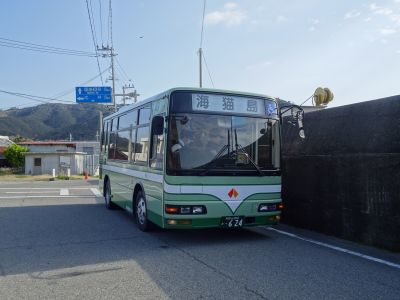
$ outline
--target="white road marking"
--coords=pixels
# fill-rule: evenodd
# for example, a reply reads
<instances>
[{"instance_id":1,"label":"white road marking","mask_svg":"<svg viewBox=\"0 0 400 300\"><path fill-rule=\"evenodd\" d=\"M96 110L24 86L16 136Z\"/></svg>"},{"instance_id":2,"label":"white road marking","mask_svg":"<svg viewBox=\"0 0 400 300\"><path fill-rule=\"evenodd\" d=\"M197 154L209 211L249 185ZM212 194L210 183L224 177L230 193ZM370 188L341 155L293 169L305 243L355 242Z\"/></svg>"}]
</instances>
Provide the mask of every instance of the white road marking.
<instances>
[{"instance_id":1,"label":"white road marking","mask_svg":"<svg viewBox=\"0 0 400 300\"><path fill-rule=\"evenodd\" d=\"M374 257L350 250L328 244L314 240L306 238L284 231L269 227L268 226L267 230L274 231L284 235L314 244L331 249L341 252L356 256L361 258L379 263L399 269L400 269L400 264L398 264L388 261Z\"/></svg>"},{"instance_id":2,"label":"white road marking","mask_svg":"<svg viewBox=\"0 0 400 300\"><path fill-rule=\"evenodd\" d=\"M16 196L0 197L0 199L20 199L39 198L77 198L93 198L93 196L91 194L90 196L84 195L71 195L65 196L61 195L57 195L51 196L53 195L49 195L45 196Z\"/></svg>"},{"instance_id":3,"label":"white road marking","mask_svg":"<svg viewBox=\"0 0 400 300\"><path fill-rule=\"evenodd\" d=\"M58 193L58 191L56 190L52 191L34 191L18 192L4 192L7 194L35 194L50 193Z\"/></svg>"},{"instance_id":4,"label":"white road marking","mask_svg":"<svg viewBox=\"0 0 400 300\"><path fill-rule=\"evenodd\" d=\"M11 187L7 188L0 188L0 190L60 190L60 188L24 188ZM69 190L84 190L89 189L89 187L70 187Z\"/></svg>"},{"instance_id":5,"label":"white road marking","mask_svg":"<svg viewBox=\"0 0 400 300\"><path fill-rule=\"evenodd\" d=\"M93 194L97 197L103 197L103 196L97 188L92 188L90 189Z\"/></svg>"},{"instance_id":6,"label":"white road marking","mask_svg":"<svg viewBox=\"0 0 400 300\"><path fill-rule=\"evenodd\" d=\"M69 190L67 189L60 189L60 196L68 196L69 194Z\"/></svg>"}]
</instances>

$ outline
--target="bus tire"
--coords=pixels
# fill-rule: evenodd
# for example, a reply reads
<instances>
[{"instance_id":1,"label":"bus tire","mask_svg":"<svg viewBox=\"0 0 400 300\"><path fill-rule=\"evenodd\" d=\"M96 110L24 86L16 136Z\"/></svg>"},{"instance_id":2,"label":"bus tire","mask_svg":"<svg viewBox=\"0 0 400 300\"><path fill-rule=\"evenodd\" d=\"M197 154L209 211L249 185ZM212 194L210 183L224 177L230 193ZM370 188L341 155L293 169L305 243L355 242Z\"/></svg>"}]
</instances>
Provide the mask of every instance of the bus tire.
<instances>
[{"instance_id":1,"label":"bus tire","mask_svg":"<svg viewBox=\"0 0 400 300\"><path fill-rule=\"evenodd\" d=\"M151 224L147 217L147 204L146 199L144 193L140 190L137 194L135 201L135 216L137 225L140 230L144 232L149 231L151 227Z\"/></svg>"},{"instance_id":2,"label":"bus tire","mask_svg":"<svg viewBox=\"0 0 400 300\"><path fill-rule=\"evenodd\" d=\"M116 207L116 205L112 202L112 198L111 189L110 180L106 180L105 186L105 190L104 195L106 208L110 210L115 209Z\"/></svg>"}]
</instances>

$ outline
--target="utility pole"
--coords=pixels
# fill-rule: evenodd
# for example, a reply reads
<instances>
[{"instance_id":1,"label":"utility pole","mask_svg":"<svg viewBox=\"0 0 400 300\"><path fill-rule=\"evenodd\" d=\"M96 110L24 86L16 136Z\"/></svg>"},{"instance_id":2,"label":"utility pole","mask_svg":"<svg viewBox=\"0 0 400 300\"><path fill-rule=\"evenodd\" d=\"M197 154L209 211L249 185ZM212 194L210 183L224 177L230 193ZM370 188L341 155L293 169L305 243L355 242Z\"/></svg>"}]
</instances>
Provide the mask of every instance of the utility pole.
<instances>
[{"instance_id":1,"label":"utility pole","mask_svg":"<svg viewBox=\"0 0 400 300\"><path fill-rule=\"evenodd\" d=\"M200 46L199 51L199 78L199 87L202 88L202 49Z\"/></svg>"},{"instance_id":2,"label":"utility pole","mask_svg":"<svg viewBox=\"0 0 400 300\"><path fill-rule=\"evenodd\" d=\"M135 88L132 82L128 83L130 84L126 84L122 87L123 89L123 95L126 95L124 96L123 97L123 102L124 106L126 105L126 101L127 99L132 97L132 93L125 94L125 90L132 89L134 89ZM138 94L137 95L136 90L133 91L134 95L134 102L136 103L137 98Z\"/></svg>"},{"instance_id":3,"label":"utility pole","mask_svg":"<svg viewBox=\"0 0 400 300\"><path fill-rule=\"evenodd\" d=\"M118 111L117 110L117 105L115 97L115 81L114 64L114 51L112 46L110 49L111 60L112 78L112 95L114 106L114 112Z\"/></svg>"},{"instance_id":4,"label":"utility pole","mask_svg":"<svg viewBox=\"0 0 400 300\"><path fill-rule=\"evenodd\" d=\"M117 110L117 105L115 95L116 97L115 88L115 79L114 60L114 56L118 55L114 53L114 48L112 47L106 46L108 47L102 46L100 49L98 46L97 51L110 52L102 55L103 57L107 57L110 56L111 58L111 68L112 92L112 99L114 108L114 112L118 111Z\"/></svg>"},{"instance_id":5,"label":"utility pole","mask_svg":"<svg viewBox=\"0 0 400 300\"><path fill-rule=\"evenodd\" d=\"M127 105L126 104L127 97L125 96L123 98L123 106ZM123 91L124 96L125 95L125 91L126 87L125 85L122 87Z\"/></svg>"},{"instance_id":6,"label":"utility pole","mask_svg":"<svg viewBox=\"0 0 400 300\"><path fill-rule=\"evenodd\" d=\"M103 115L102 111L99 111L99 131L101 135L103 132Z\"/></svg>"}]
</instances>

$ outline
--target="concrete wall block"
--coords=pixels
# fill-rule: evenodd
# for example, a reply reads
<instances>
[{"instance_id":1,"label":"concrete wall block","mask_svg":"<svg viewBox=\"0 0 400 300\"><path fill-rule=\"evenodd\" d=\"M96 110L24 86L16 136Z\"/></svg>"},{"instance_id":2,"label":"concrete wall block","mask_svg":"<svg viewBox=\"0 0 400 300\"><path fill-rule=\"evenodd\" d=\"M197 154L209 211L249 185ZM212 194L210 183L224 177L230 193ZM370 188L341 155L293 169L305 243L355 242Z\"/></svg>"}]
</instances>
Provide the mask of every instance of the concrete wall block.
<instances>
[{"instance_id":1,"label":"concrete wall block","mask_svg":"<svg viewBox=\"0 0 400 300\"><path fill-rule=\"evenodd\" d=\"M283 128L283 137L282 196L285 203L285 209L283 213L283 221L293 225L372 245L400 251L400 117L400 95L390 98L350 105L306 114L305 127L307 139L303 140L298 137L297 129L285 122Z\"/></svg>"}]
</instances>

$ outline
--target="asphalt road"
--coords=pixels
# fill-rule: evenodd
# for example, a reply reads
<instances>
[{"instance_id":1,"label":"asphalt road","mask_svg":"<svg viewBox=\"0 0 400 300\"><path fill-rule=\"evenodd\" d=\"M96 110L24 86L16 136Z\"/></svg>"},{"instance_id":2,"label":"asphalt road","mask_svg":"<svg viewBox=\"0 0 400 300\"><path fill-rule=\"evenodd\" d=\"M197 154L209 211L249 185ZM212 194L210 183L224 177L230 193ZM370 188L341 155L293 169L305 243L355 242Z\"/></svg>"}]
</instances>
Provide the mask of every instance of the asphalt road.
<instances>
[{"instance_id":1,"label":"asphalt road","mask_svg":"<svg viewBox=\"0 0 400 300\"><path fill-rule=\"evenodd\" d=\"M247 229L239 231L211 230L172 231L157 230L149 233L143 233L137 229L131 215L121 210L109 211L103 206L101 197L95 198L97 182L72 181L68 182L30 182L0 183L0 299L27 299L58 298L110 299L117 298L144 299L378 299L400 299L400 261L400 255L357 245L352 243L281 225L276 229L302 236L304 240L264 228ZM325 247L325 243L395 263L391 266Z\"/></svg>"}]
</instances>

